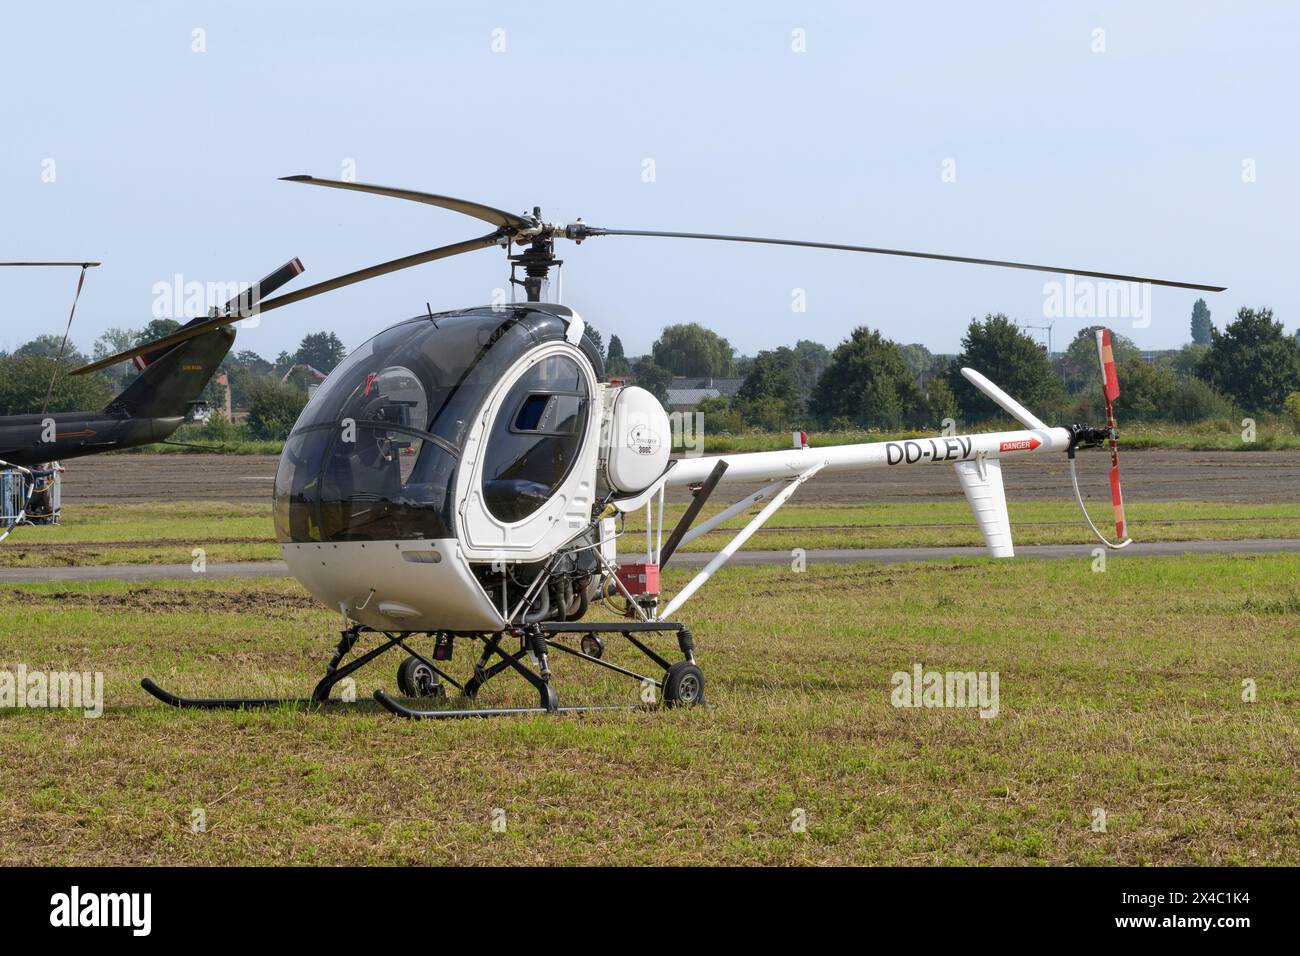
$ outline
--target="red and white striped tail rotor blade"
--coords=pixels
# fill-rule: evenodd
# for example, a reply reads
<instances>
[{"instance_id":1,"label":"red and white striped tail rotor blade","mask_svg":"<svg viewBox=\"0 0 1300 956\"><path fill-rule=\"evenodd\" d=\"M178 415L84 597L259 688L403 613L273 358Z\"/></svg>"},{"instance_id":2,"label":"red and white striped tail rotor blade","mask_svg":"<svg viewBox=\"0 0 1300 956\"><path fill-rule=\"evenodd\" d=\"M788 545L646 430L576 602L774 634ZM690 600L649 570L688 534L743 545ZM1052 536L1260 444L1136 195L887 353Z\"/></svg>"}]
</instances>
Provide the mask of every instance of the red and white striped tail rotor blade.
<instances>
[{"instance_id":1,"label":"red and white striped tail rotor blade","mask_svg":"<svg viewBox=\"0 0 1300 956\"><path fill-rule=\"evenodd\" d=\"M1103 389L1108 407L1119 397L1119 386L1116 371L1110 330L1104 327L1096 330L1096 337L1100 362L1103 375Z\"/></svg>"},{"instance_id":2,"label":"red and white striped tail rotor blade","mask_svg":"<svg viewBox=\"0 0 1300 956\"><path fill-rule=\"evenodd\" d=\"M1115 517L1115 524L1117 539L1123 541L1126 536L1126 522L1123 499L1121 488L1118 463L1110 468L1110 485Z\"/></svg>"}]
</instances>

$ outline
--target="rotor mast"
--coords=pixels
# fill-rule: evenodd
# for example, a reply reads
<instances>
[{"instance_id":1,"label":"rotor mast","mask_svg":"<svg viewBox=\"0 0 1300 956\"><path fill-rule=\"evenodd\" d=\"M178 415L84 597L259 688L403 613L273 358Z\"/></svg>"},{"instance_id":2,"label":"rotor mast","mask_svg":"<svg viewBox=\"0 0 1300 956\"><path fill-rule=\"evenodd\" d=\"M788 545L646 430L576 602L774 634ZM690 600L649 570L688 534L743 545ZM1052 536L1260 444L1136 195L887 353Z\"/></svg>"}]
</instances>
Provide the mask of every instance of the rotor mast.
<instances>
[{"instance_id":1,"label":"rotor mast","mask_svg":"<svg viewBox=\"0 0 1300 956\"><path fill-rule=\"evenodd\" d=\"M555 257L554 238L575 238L571 233L572 227L559 226L546 223L542 220L540 207L534 207L531 216L533 226L507 239L510 247L517 243L525 247L521 252L508 254L508 258L511 263L511 284L524 287L527 302L541 302L548 289L550 269L562 267L564 261ZM518 270L523 267L524 279L518 278Z\"/></svg>"}]
</instances>

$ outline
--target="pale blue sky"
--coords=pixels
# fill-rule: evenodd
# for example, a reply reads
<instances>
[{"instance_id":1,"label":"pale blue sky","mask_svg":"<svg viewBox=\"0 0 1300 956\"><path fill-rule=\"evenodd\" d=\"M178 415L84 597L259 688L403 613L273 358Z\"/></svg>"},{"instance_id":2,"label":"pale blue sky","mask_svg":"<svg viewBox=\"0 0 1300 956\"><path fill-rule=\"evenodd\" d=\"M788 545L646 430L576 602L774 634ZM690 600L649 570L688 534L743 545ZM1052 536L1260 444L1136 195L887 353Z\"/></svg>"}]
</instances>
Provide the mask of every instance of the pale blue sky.
<instances>
[{"instance_id":1,"label":"pale blue sky","mask_svg":"<svg viewBox=\"0 0 1300 956\"><path fill-rule=\"evenodd\" d=\"M276 182L299 172L337 179L350 158L359 180L461 196L516 211L540 204L548 218L616 227L734 232L856 243L1140 273L1230 286L1207 299L1220 326L1242 305L1271 305L1290 330L1300 321L1300 66L1300 12L1295 4L1191 3L589 3L314 3L7 4L0 33L0 259L97 257L73 332L84 351L104 328L145 324L158 280L252 280L297 254L309 269L302 283L482 233L481 223L420 205ZM1048 275L808 250L611 238L565 247L565 300L639 354L668 321L703 321L749 354L806 336L833 345L863 322L898 340L953 352L969 317L996 310L1039 325ZM435 310L485 303L507 277L500 252L490 250L361 284L270 314L235 345L272 357L317 329L335 330L349 347L431 303ZM61 332L75 274L9 270L0 275L0 345L11 347L40 332ZM1150 349L1182 344L1195 292L1156 289L1150 328L1115 327ZM1057 345L1089 321L1060 319ZM791 312L792 289L806 289L807 313ZM207 53L191 52L193 29L205 29ZM807 53L792 53L792 30L805 30ZM956 160L957 182L941 181L946 158ZM45 159L55 160L56 182L41 182ZM644 159L655 160L656 182L642 182ZM1242 183L1244 159L1254 160L1257 181ZM506 53L491 50L496 28L505 30ZM1105 30L1105 53L1093 52L1095 29Z\"/></svg>"}]
</instances>

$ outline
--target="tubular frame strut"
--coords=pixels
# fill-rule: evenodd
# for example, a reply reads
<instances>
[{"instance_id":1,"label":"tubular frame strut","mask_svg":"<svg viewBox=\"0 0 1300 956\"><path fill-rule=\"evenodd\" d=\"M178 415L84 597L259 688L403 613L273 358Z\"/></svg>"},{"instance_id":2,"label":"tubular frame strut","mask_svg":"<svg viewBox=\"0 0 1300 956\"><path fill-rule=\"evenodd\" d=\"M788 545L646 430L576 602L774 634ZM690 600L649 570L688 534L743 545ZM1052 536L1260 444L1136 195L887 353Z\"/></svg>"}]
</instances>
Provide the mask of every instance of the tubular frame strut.
<instances>
[{"instance_id":1,"label":"tubular frame strut","mask_svg":"<svg viewBox=\"0 0 1300 956\"><path fill-rule=\"evenodd\" d=\"M386 632L356 624L342 631L336 650L309 698L268 697L190 698L168 692L147 676L140 681L142 688L163 703L180 709L229 710L285 707L311 710L367 703L363 701L330 697L334 686L393 648L400 648L458 691L461 702L473 701L481 688L496 676L512 670L538 692L538 706L419 708L376 688L372 699L387 711L407 719L440 719L638 709L647 705L607 705L561 706L546 664L545 650L554 650L663 690L672 664L636 635L675 631L683 661L695 664L693 636L680 623L664 621L628 621L618 622L550 622L524 626L497 633L450 633L446 636L480 640L484 646L470 677L461 684L436 662L410 647L411 636L428 632ZM662 678L651 677L568 646L555 639L565 635L591 635L618 634L665 672ZM379 634L383 641L344 664L344 660L366 633ZM520 638L518 651L506 650L501 643L508 634ZM539 664L537 671L528 665L531 660Z\"/></svg>"}]
</instances>

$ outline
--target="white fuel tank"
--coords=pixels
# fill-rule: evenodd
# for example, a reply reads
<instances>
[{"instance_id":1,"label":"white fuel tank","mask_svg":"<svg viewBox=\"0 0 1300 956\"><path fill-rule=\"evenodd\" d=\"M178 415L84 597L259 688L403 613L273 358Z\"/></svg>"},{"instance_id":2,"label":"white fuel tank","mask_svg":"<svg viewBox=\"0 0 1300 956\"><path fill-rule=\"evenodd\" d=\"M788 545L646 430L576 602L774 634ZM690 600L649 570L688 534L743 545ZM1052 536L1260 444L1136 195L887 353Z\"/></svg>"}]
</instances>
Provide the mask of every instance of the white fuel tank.
<instances>
[{"instance_id":1,"label":"white fuel tank","mask_svg":"<svg viewBox=\"0 0 1300 956\"><path fill-rule=\"evenodd\" d=\"M622 494L634 494L647 488L661 475L668 464L671 450L671 428L668 416L659 401L645 389L631 386L606 390L602 422L600 463L602 476L609 487Z\"/></svg>"}]
</instances>

